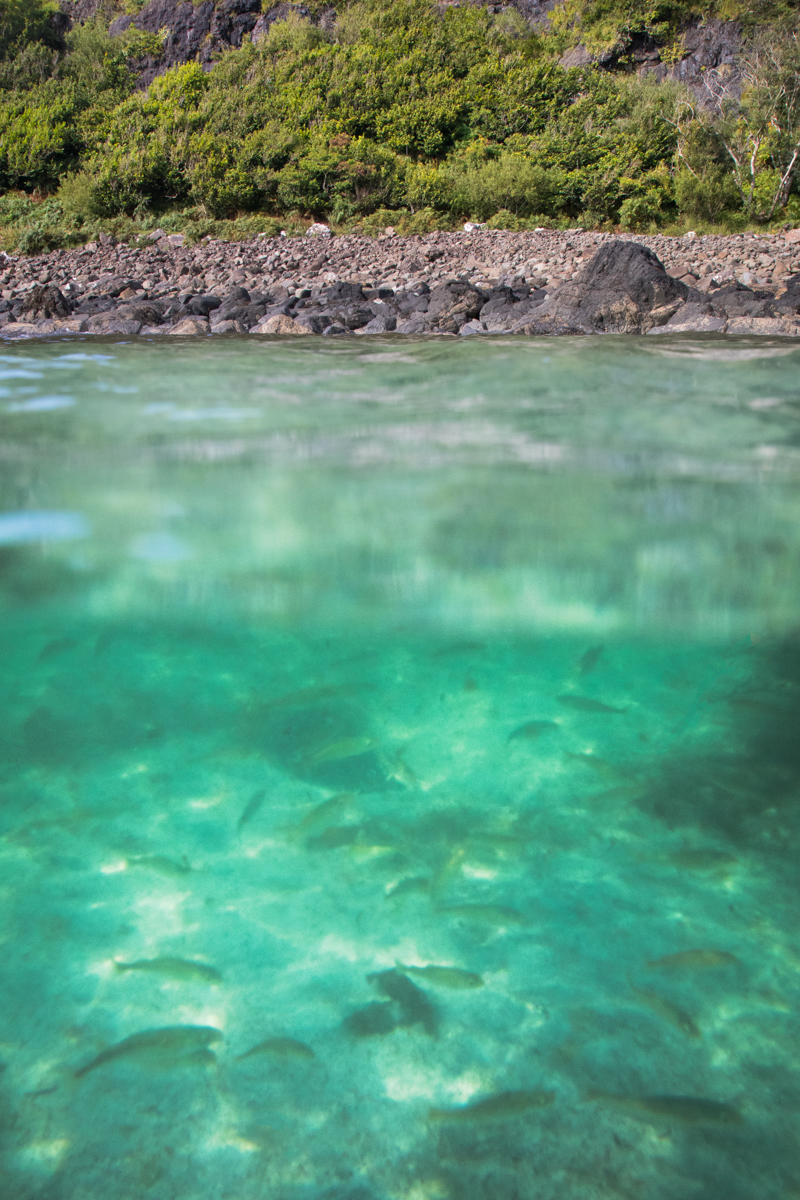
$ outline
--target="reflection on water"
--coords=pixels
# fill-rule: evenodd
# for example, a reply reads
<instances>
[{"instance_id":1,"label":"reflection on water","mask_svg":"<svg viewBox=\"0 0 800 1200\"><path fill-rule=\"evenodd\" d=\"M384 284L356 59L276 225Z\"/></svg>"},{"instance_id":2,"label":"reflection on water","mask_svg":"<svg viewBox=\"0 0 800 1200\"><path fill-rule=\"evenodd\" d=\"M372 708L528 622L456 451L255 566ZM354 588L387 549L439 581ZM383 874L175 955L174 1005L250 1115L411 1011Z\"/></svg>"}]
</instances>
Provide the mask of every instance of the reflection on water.
<instances>
[{"instance_id":1,"label":"reflection on water","mask_svg":"<svg viewBox=\"0 0 800 1200\"><path fill-rule=\"evenodd\" d=\"M0 854L1 1006L0 1167L9 1194L24 1200L165 1200L169 1197L298 1200L631 1200L779 1200L799 1194L797 853L800 830L800 640L797 350L742 342L599 340L334 346L193 346L13 347L0 361Z\"/></svg>"}]
</instances>

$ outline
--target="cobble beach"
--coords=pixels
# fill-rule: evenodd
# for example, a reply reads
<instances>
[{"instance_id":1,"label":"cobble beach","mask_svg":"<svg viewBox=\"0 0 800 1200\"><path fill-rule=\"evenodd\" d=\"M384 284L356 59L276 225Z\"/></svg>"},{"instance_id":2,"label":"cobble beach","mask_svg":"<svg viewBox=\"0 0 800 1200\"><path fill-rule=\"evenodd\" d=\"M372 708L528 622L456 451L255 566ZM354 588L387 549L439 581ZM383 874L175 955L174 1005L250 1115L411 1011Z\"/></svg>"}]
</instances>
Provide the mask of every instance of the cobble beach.
<instances>
[{"instance_id":1,"label":"cobble beach","mask_svg":"<svg viewBox=\"0 0 800 1200\"><path fill-rule=\"evenodd\" d=\"M0 333L7 337L62 333L296 333L432 333L531 332L524 319L558 287L580 278L600 248L610 242L633 242L655 253L669 275L690 289L683 300L695 306L668 319L682 327L696 323L719 290L736 286L738 311L715 312L713 319L748 318L752 327L727 331L796 334L793 305L774 308L800 270L800 230L758 234L671 237L546 230L522 233L478 230L413 236L317 236L261 238L246 242L205 241L186 245L183 235L151 234L149 243L137 246L106 241L32 257L5 257L0 264ZM433 312L428 296L449 289Z\"/></svg>"}]
</instances>

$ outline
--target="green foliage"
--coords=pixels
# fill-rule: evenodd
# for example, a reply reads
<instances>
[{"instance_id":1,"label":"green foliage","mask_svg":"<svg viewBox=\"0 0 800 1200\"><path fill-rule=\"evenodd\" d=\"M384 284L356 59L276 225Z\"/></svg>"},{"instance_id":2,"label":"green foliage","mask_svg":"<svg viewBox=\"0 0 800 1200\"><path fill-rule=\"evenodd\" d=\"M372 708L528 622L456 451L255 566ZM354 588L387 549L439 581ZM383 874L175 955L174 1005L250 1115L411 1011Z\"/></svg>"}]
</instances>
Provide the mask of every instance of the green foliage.
<instances>
[{"instance_id":1,"label":"green foliage","mask_svg":"<svg viewBox=\"0 0 800 1200\"><path fill-rule=\"evenodd\" d=\"M667 46L689 16L741 7L740 0L570 0L554 15L555 30L534 34L513 8L494 15L482 6L441 6L431 0L357 0L341 7L331 32L293 10L259 42L228 52L209 73L193 62L157 77L147 91L134 91L136 64L162 54L162 37L133 30L112 39L100 19L77 27L59 44L45 0L0 0L0 21L17 50L0 65L0 192L55 193L60 214L28 215L29 241L94 235L101 226L136 232L176 218L191 237L313 217L372 233L390 225L405 233L447 227L473 217L502 229L575 223L640 230L688 219L715 222L787 212L786 174L800 94L789 87L800 66L784 46L780 66L754 73L742 98L724 97L721 122L695 112L677 85L644 81L591 68L564 70L555 61L565 43L579 39L623 53L630 38L643 30ZM753 145L758 137L753 180L743 182L733 159ZM0 224L19 240L23 226L0 213ZM754 0L764 6L789 7L795 0Z\"/></svg>"}]
</instances>

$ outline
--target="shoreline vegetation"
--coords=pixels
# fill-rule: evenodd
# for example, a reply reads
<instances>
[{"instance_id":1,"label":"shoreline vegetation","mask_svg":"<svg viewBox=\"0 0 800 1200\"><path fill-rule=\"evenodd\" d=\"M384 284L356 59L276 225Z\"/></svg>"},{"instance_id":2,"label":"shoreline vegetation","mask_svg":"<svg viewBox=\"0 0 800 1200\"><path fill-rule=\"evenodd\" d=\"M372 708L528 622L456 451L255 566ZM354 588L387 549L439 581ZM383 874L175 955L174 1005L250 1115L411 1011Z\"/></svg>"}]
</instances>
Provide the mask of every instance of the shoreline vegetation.
<instances>
[{"instance_id":1,"label":"shoreline vegetation","mask_svg":"<svg viewBox=\"0 0 800 1200\"><path fill-rule=\"evenodd\" d=\"M626 0L564 0L548 12L534 3L492 11L478 4L435 4L425 0L360 0L331 7L318 4L244 5L238 43L204 53L179 44L176 21L187 5L174 4L173 27L149 28L173 0L83 1L60 9L48 0L0 0L0 250L34 256L107 238L139 245L158 229L198 244L207 238L246 242L260 235L301 234L316 220L342 235L380 238L388 227L407 238L456 230L467 220L510 232L585 230L645 234L773 232L800 222L800 49L797 0ZM687 45L698 32L715 43L689 73Z\"/></svg>"}]
</instances>

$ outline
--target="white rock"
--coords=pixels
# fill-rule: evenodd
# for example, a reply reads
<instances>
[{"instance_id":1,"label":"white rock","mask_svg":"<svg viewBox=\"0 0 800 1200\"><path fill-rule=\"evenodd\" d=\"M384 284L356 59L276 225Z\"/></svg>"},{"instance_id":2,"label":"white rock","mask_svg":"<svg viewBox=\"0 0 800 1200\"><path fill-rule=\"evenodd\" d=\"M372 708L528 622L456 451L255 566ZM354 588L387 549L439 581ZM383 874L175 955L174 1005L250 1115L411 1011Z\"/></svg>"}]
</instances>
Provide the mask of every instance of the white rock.
<instances>
[{"instance_id":1,"label":"white rock","mask_svg":"<svg viewBox=\"0 0 800 1200\"><path fill-rule=\"evenodd\" d=\"M332 232L329 227L322 223L314 222L306 231L306 236L319 236L328 237L332 236Z\"/></svg>"}]
</instances>

